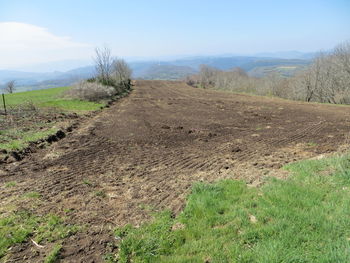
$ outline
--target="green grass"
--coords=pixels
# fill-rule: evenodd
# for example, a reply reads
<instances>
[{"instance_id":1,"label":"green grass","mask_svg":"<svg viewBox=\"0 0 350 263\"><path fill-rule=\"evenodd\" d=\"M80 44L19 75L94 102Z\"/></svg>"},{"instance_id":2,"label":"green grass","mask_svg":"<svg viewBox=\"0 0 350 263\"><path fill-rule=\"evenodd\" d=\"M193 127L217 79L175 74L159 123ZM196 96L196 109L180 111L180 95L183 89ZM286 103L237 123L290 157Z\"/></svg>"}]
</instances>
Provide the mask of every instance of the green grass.
<instances>
[{"instance_id":1,"label":"green grass","mask_svg":"<svg viewBox=\"0 0 350 263\"><path fill-rule=\"evenodd\" d=\"M92 186L93 185L89 180L85 179L84 178L83 183L88 186Z\"/></svg>"},{"instance_id":2,"label":"green grass","mask_svg":"<svg viewBox=\"0 0 350 263\"><path fill-rule=\"evenodd\" d=\"M31 91L21 92L10 94L5 94L6 104L9 106L17 106L28 102L32 103L36 106L45 108L48 107L52 107L60 109L66 111L92 111L100 109L105 104L67 98L63 97L64 92L71 88L69 87L61 87L57 88L54 88L38 90Z\"/></svg>"},{"instance_id":3,"label":"green grass","mask_svg":"<svg viewBox=\"0 0 350 263\"><path fill-rule=\"evenodd\" d=\"M154 220L138 228L129 225L116 230L115 234L120 241L118 254L108 256L109 261L128 262L236 262L244 263L305 262L321 263L350 262L350 160L348 156L317 160L310 160L288 165L284 167L291 172L291 177L286 180L271 179L261 188L248 188L244 182L231 180L220 181L214 184L197 183L188 198L186 208L177 218L173 218L170 212L164 212L157 214ZM177 229L172 229L175 224L182 226Z\"/></svg>"},{"instance_id":4,"label":"green grass","mask_svg":"<svg viewBox=\"0 0 350 263\"><path fill-rule=\"evenodd\" d=\"M7 182L5 185L5 188L9 188L13 187L17 185L17 182L15 181L9 181L11 182Z\"/></svg>"},{"instance_id":5,"label":"green grass","mask_svg":"<svg viewBox=\"0 0 350 263\"><path fill-rule=\"evenodd\" d=\"M105 198L106 197L106 193L102 190L98 190L100 191L96 191L95 194L97 197Z\"/></svg>"},{"instance_id":6,"label":"green grass","mask_svg":"<svg viewBox=\"0 0 350 263\"><path fill-rule=\"evenodd\" d=\"M44 262L45 263L54 263L58 261L59 255L61 251L62 247L62 245L58 244L56 244L53 248L49 255L46 258Z\"/></svg>"},{"instance_id":7,"label":"green grass","mask_svg":"<svg viewBox=\"0 0 350 263\"><path fill-rule=\"evenodd\" d=\"M308 147L316 147L317 145L318 144L314 142L310 142L306 144Z\"/></svg>"},{"instance_id":8,"label":"green grass","mask_svg":"<svg viewBox=\"0 0 350 263\"><path fill-rule=\"evenodd\" d=\"M45 244L49 242L54 242L58 240L61 240L79 231L77 226L66 224L62 218L51 214L44 216L35 215L28 211L23 210L23 211L14 212L9 215L0 215L0 259L6 256L9 248L17 244L24 242L28 242L30 237L36 242L40 244ZM54 255L58 256L59 250L56 245L50 255L54 260ZM50 263L55 261L46 261Z\"/></svg>"},{"instance_id":9,"label":"green grass","mask_svg":"<svg viewBox=\"0 0 350 263\"><path fill-rule=\"evenodd\" d=\"M35 103L43 103L56 100L62 96L64 92L68 90L70 88L68 87L58 87L60 88L55 88L38 90L28 91L9 94L5 94L6 101L8 105L13 105L13 106L17 105L22 104L29 101Z\"/></svg>"},{"instance_id":10,"label":"green grass","mask_svg":"<svg viewBox=\"0 0 350 263\"><path fill-rule=\"evenodd\" d=\"M41 109L39 112L35 111L23 111L23 116L18 117L12 124L11 126L8 118L0 116L0 124L7 129L0 129L0 149L8 151L22 150L29 146L30 142L34 142L47 137L57 132L56 123L55 119L48 123L46 121L51 118L52 113L60 113L64 112L69 113L74 112L79 114L83 114L88 112L97 110L104 106L104 103L98 103L73 99L64 96L64 92L68 90L71 87L63 87L59 88L55 88L31 91L14 93L5 95L6 103L9 110L16 108L28 109L32 108ZM48 111L47 108L54 109L53 111ZM2 106L2 102L1 100L0 109Z\"/></svg>"},{"instance_id":11,"label":"green grass","mask_svg":"<svg viewBox=\"0 0 350 263\"><path fill-rule=\"evenodd\" d=\"M2 131L0 131L0 149L3 149L9 151L17 150L19 149L23 149L29 146L30 142L34 142L38 140L49 136L57 132L57 128L50 128L46 130L44 130L30 129L25 131L21 129L10 129Z\"/></svg>"},{"instance_id":12,"label":"green grass","mask_svg":"<svg viewBox=\"0 0 350 263\"><path fill-rule=\"evenodd\" d=\"M34 192L28 192L23 195L24 198L32 198L37 199L41 197L40 193L36 192L32 191Z\"/></svg>"}]
</instances>

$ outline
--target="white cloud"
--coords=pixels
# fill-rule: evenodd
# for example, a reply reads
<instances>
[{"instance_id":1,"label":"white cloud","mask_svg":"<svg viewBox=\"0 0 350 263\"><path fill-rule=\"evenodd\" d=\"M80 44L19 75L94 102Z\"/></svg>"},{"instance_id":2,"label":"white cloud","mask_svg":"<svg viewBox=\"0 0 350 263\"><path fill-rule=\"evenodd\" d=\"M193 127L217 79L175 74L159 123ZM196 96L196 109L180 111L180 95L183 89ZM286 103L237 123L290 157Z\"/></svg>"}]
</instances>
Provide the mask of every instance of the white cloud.
<instances>
[{"instance_id":1,"label":"white cloud","mask_svg":"<svg viewBox=\"0 0 350 263\"><path fill-rule=\"evenodd\" d=\"M29 24L14 22L0 22L0 68L6 68L15 67L28 64L41 63L58 60L69 59L80 59L90 57L92 48L89 44L75 42L68 37L57 36L51 33L45 28Z\"/></svg>"}]
</instances>

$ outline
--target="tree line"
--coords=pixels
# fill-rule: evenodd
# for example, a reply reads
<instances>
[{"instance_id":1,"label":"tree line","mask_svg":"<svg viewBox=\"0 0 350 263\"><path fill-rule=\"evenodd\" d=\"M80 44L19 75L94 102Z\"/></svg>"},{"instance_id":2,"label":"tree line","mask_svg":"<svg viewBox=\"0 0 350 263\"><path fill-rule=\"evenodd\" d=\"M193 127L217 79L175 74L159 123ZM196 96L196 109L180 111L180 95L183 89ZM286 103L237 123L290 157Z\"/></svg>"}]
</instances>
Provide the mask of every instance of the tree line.
<instances>
[{"instance_id":1,"label":"tree line","mask_svg":"<svg viewBox=\"0 0 350 263\"><path fill-rule=\"evenodd\" d=\"M237 92L244 92L262 95L275 96L290 99L311 102L317 102L339 104L350 104L350 41L337 45L332 51L326 53L321 52L315 57L310 66L291 77L284 77L275 72L261 78L249 76L243 69L235 68L231 70L224 71L205 65L201 65L199 73L187 78L187 83L193 86L207 88L227 90Z\"/></svg>"}]
</instances>

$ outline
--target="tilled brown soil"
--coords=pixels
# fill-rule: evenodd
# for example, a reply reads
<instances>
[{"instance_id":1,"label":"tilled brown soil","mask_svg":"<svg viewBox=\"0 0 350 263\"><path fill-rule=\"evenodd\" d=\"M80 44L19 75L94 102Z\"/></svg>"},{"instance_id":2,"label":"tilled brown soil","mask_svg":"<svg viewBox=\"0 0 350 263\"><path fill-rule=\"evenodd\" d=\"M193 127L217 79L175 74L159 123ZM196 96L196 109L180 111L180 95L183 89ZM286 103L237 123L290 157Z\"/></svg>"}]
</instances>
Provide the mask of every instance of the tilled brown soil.
<instances>
[{"instance_id":1,"label":"tilled brown soil","mask_svg":"<svg viewBox=\"0 0 350 263\"><path fill-rule=\"evenodd\" d=\"M128 223L137 224L148 219L150 210L169 208L178 213L184 205L184 199L194 181L210 182L224 178L242 179L253 186L261 184L266 176L287 176L279 167L287 163L335 151L344 143L350 127L350 107L312 104L192 88L181 82L149 81L139 81L130 96L115 104L81 126L79 130L47 149L42 150L19 162L0 166L0 198L2 206L11 202L21 207L29 206L28 202L14 198L27 192L38 191L41 195L41 205L35 211L40 214L53 213L68 217L70 222L85 226L84 230L64 241L61 255L63 262L102 262L104 253L114 250L108 244L113 241L111 228ZM45 253L29 242L13 249L10 262L21 262L25 256L27 262L38 262ZM16 181L17 186L5 189L3 182Z\"/></svg>"}]
</instances>

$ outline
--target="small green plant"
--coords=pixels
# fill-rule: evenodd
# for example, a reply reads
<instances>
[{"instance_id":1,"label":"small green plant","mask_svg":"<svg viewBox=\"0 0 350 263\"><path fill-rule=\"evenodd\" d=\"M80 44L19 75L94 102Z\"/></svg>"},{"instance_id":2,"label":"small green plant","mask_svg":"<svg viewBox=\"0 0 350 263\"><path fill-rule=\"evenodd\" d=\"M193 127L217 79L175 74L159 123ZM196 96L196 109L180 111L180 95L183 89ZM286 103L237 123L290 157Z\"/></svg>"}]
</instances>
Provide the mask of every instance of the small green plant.
<instances>
[{"instance_id":1,"label":"small green plant","mask_svg":"<svg viewBox=\"0 0 350 263\"><path fill-rule=\"evenodd\" d=\"M16 186L17 182L13 181L9 182L8 181L5 185L5 188L10 188Z\"/></svg>"},{"instance_id":2,"label":"small green plant","mask_svg":"<svg viewBox=\"0 0 350 263\"><path fill-rule=\"evenodd\" d=\"M98 190L100 191L96 191L95 194L98 198L99 197L105 198L106 197L106 193L102 190Z\"/></svg>"},{"instance_id":3,"label":"small green plant","mask_svg":"<svg viewBox=\"0 0 350 263\"><path fill-rule=\"evenodd\" d=\"M27 192L29 193L25 193L23 196L23 197L28 198L32 198L34 199L39 198L41 197L40 193L36 192Z\"/></svg>"},{"instance_id":4,"label":"small green plant","mask_svg":"<svg viewBox=\"0 0 350 263\"><path fill-rule=\"evenodd\" d=\"M55 244L53 248L49 255L46 258L44 262L47 263L54 263L58 261L60 252L62 248L62 245L60 244Z\"/></svg>"},{"instance_id":5,"label":"small green plant","mask_svg":"<svg viewBox=\"0 0 350 263\"><path fill-rule=\"evenodd\" d=\"M317 145L317 143L313 142L308 142L307 145L309 147L316 147Z\"/></svg>"},{"instance_id":6,"label":"small green plant","mask_svg":"<svg viewBox=\"0 0 350 263\"><path fill-rule=\"evenodd\" d=\"M83 183L88 186L92 186L93 185L89 180L85 179L84 178Z\"/></svg>"}]
</instances>

